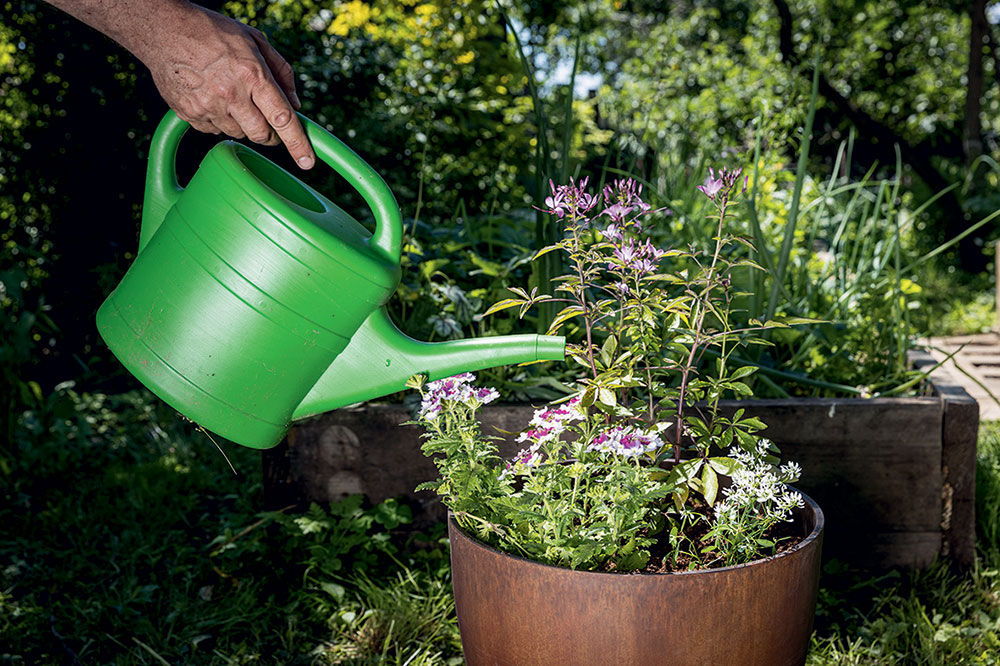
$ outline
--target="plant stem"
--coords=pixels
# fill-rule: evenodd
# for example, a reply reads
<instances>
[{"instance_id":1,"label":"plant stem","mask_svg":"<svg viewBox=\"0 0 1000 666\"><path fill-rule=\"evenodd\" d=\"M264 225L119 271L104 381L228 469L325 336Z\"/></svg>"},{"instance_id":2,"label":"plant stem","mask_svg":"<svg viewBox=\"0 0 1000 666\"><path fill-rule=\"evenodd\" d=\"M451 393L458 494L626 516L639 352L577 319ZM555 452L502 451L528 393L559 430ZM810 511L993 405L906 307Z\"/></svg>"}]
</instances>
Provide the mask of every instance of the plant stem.
<instances>
[{"instance_id":1,"label":"plant stem","mask_svg":"<svg viewBox=\"0 0 1000 666\"><path fill-rule=\"evenodd\" d=\"M593 324L589 314L585 286L586 282L584 274L583 263L581 256L581 244L579 234L579 228L577 225L573 232L574 236L574 251L573 255L580 281L580 285L578 289L578 301L581 307L583 319L584 319L587 344L587 356L593 376L596 380L598 373L593 354L592 329Z\"/></svg>"},{"instance_id":2,"label":"plant stem","mask_svg":"<svg viewBox=\"0 0 1000 666\"><path fill-rule=\"evenodd\" d=\"M687 361L681 370L682 377L678 401L676 421L676 431L674 449L674 464L680 464L680 447L683 430L683 415L689 377L694 365L697 351L702 342L701 335L704 324L705 314L708 308L702 305L697 312L693 339ZM728 199L728 193L722 197L719 207L719 222L712 262L706 272L705 279L705 287L695 303L708 303L714 286L715 271L722 248L722 234Z\"/></svg>"}]
</instances>

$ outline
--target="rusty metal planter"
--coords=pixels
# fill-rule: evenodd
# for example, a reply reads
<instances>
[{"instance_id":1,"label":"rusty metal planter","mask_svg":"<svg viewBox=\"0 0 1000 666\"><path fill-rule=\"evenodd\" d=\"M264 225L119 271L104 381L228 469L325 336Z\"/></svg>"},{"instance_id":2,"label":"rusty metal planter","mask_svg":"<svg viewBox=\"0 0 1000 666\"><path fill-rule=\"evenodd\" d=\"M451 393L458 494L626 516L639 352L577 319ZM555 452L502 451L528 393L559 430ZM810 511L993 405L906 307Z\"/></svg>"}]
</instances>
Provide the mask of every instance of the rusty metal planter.
<instances>
[{"instance_id":1,"label":"rusty metal planter","mask_svg":"<svg viewBox=\"0 0 1000 666\"><path fill-rule=\"evenodd\" d=\"M795 517L805 539L792 550L745 565L709 570L667 574L621 574L584 572L546 565L499 552L464 533L453 519L449 520L453 581L457 612L466 662L470 666L619 666L625 664L648 666L798 666L804 663L811 635L819 577L824 520L822 510L809 498Z\"/></svg>"}]
</instances>

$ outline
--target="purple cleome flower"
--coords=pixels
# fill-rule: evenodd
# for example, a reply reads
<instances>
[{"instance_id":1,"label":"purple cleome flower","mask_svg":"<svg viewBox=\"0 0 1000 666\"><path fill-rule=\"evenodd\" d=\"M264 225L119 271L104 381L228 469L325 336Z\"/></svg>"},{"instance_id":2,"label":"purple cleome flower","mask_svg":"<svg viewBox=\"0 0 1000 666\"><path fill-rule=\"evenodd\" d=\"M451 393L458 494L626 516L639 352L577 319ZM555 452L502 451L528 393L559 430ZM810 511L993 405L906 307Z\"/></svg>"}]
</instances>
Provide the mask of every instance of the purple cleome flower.
<instances>
[{"instance_id":1,"label":"purple cleome flower","mask_svg":"<svg viewBox=\"0 0 1000 666\"><path fill-rule=\"evenodd\" d=\"M733 169L721 168L717 177L713 168L709 168L709 174L706 178L704 184L696 187L712 201L718 203L722 200L728 200L735 188L738 180L742 172L742 168ZM744 180L743 191L745 193L748 177Z\"/></svg>"},{"instance_id":2,"label":"purple cleome flower","mask_svg":"<svg viewBox=\"0 0 1000 666\"><path fill-rule=\"evenodd\" d=\"M556 186L550 179L550 188L553 194L546 198L543 212L556 215L561 218L568 214L573 218L581 217L598 203L597 197L584 191L590 178L585 178L577 184L572 178L569 185Z\"/></svg>"},{"instance_id":3,"label":"purple cleome flower","mask_svg":"<svg viewBox=\"0 0 1000 666\"><path fill-rule=\"evenodd\" d=\"M648 237L643 244L638 245L630 238L626 244L616 245L612 252L617 261L608 262L608 268L613 271L622 268L633 271L641 275L646 275L656 272L659 260L667 253L653 246Z\"/></svg>"},{"instance_id":4,"label":"purple cleome flower","mask_svg":"<svg viewBox=\"0 0 1000 666\"><path fill-rule=\"evenodd\" d=\"M723 189L723 180L720 178L715 178L714 170L709 167L709 174L703 184L696 187L701 191L710 199L714 201L719 192Z\"/></svg>"}]
</instances>

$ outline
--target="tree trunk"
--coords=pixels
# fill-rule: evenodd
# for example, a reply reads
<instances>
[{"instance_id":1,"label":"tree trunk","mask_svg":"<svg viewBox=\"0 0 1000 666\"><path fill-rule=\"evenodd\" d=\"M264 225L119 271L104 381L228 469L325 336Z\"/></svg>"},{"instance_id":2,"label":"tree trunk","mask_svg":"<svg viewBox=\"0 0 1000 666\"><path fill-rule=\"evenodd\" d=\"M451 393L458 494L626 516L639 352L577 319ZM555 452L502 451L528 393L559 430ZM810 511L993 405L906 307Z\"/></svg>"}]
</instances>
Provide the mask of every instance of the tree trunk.
<instances>
[{"instance_id":1,"label":"tree trunk","mask_svg":"<svg viewBox=\"0 0 1000 666\"><path fill-rule=\"evenodd\" d=\"M819 78L819 93L825 98L856 127L860 135L885 147L898 146L902 160L909 165L933 192L940 192L951 184L933 164L932 157L937 156L922 145L913 145L890 126L866 112L838 91L821 72ZM799 67L803 76L811 80L813 75L812 68L803 65L802 59L795 50L792 38L793 18L787 0L772 0L780 18L779 48L784 60L794 67ZM936 206L944 220L945 236L949 240L961 234L970 225L955 191L949 191L938 199ZM959 242L958 251L962 269L972 273L984 271L988 261L973 233ZM981 76L982 32L979 42L980 91L982 85ZM971 0L975 4L985 4L985 0ZM982 6L984 20L986 7Z\"/></svg>"},{"instance_id":2,"label":"tree trunk","mask_svg":"<svg viewBox=\"0 0 1000 666\"><path fill-rule=\"evenodd\" d=\"M986 0L972 0L969 9L971 22L967 76L967 92L965 110L963 146L967 164L971 165L982 153L982 137L980 117L984 82L983 77L983 54L987 32L989 28L985 11L986 7Z\"/></svg>"}]
</instances>

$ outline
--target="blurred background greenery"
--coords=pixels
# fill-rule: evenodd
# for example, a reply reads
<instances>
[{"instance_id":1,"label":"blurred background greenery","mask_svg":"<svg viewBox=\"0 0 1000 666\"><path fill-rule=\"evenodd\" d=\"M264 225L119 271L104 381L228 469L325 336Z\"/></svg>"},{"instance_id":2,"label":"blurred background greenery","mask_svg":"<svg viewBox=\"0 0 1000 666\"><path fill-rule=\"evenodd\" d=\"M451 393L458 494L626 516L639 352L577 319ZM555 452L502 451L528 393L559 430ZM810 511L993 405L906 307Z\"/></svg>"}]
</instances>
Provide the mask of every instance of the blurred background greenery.
<instances>
[{"instance_id":1,"label":"blurred background greenery","mask_svg":"<svg viewBox=\"0 0 1000 666\"><path fill-rule=\"evenodd\" d=\"M953 331L984 309L980 292L989 288L995 230L992 220L905 274L901 270L995 212L1000 202L996 119L1000 101L993 6L985 2L691 2L673 3L609 0L526 2L307 1L301 2L228 2L214 7L260 28L295 67L304 111L352 145L392 186L408 223L405 277L392 309L409 333L432 339L509 331L518 324L501 316L484 322L476 317L512 283L545 283L558 266L529 264L530 250L558 231L531 206L546 195L549 181L590 176L596 185L625 174L641 178L652 201L674 212L660 233L663 244L702 243L710 234L697 186L710 166L743 166L753 177L755 211L742 217L743 231L782 269L778 275L750 278L744 287L761 295L749 317L773 312L830 319L835 325L789 334L800 346L751 361L866 390L886 371L877 365L866 377L841 376L862 358L899 357L898 345L946 320ZM8 431L19 405L32 404L62 381L75 380L96 391L130 388L96 334L92 314L134 257L148 138L165 109L142 65L107 39L41 2L4 2L0 20L0 322ZM313 184L365 218L360 200L321 167L308 175ZM819 342L844 331L867 340L872 326L896 346L879 352L853 349L849 340ZM182 179L191 173L214 137L188 137L179 155ZM968 325L989 326L986 315ZM814 72L817 95L809 109Z\"/></svg>"}]
</instances>

